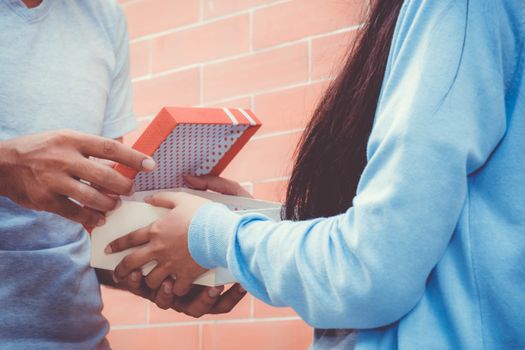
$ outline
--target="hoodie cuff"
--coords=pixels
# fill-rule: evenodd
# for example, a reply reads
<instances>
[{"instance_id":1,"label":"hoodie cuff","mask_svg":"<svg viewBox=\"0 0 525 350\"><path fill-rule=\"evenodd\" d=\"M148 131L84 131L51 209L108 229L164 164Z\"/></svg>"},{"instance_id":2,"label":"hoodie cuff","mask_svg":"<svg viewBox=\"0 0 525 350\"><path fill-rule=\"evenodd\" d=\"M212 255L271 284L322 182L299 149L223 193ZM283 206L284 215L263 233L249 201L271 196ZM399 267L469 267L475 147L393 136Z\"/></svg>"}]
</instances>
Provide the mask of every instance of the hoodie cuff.
<instances>
[{"instance_id":1,"label":"hoodie cuff","mask_svg":"<svg viewBox=\"0 0 525 350\"><path fill-rule=\"evenodd\" d=\"M241 220L241 216L233 212L223 205L218 203L208 203L198 209L191 222L188 232L188 241L190 254L197 263L203 267L209 269L220 267L227 268L227 255L230 239L234 236L236 228Z\"/></svg>"}]
</instances>

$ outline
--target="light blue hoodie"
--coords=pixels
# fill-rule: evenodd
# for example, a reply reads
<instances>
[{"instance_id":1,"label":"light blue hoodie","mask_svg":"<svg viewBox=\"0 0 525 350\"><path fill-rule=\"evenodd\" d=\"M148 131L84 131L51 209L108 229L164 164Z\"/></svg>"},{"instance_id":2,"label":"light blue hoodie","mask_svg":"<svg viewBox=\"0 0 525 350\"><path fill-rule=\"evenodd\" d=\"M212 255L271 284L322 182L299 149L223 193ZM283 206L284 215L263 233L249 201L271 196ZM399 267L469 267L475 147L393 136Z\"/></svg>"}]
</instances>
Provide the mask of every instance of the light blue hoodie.
<instances>
[{"instance_id":1,"label":"light blue hoodie","mask_svg":"<svg viewBox=\"0 0 525 350\"><path fill-rule=\"evenodd\" d=\"M341 215L301 222L274 222L257 215L238 216L219 204L208 204L199 210L190 227L190 251L198 263L209 268L226 266L246 289L258 298L270 304L291 306L307 322L317 328L357 328L356 349L525 349L525 97L524 64L525 0L414 0L405 2L397 24L374 125L368 146L368 164L362 175L353 207ZM322 341L313 345L323 349Z\"/></svg>"}]
</instances>

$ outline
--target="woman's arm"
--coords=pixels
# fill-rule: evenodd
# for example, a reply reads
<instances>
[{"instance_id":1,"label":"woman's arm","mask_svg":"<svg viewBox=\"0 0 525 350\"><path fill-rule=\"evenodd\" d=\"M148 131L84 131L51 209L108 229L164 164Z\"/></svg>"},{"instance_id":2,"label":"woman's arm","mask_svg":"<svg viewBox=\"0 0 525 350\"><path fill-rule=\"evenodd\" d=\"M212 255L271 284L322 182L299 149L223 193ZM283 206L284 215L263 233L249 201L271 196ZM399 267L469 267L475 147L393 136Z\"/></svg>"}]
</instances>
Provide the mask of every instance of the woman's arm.
<instances>
[{"instance_id":1,"label":"woman's arm","mask_svg":"<svg viewBox=\"0 0 525 350\"><path fill-rule=\"evenodd\" d=\"M498 10L486 12L485 1L475 2L461 1L407 1L399 18L373 130L368 145L368 164L362 176L352 208L338 216L301 222L273 222L260 215L236 215L220 204L198 202L190 197L159 196L154 202L165 202L174 208L169 220L145 229L142 243L150 242L142 251L142 260L132 255L117 268L124 276L134 264L140 267L146 260L159 257L155 250L165 252L161 264L165 269L185 277L194 263L184 255L190 255L203 268L227 267L241 284L255 296L270 304L291 306L307 322L318 328L373 328L386 325L401 318L418 302L424 291L427 278L444 253L468 199L468 176L483 166L505 133L506 125L505 87L513 68L503 61ZM172 244L170 251L162 248L166 236Z\"/></svg>"},{"instance_id":2,"label":"woman's arm","mask_svg":"<svg viewBox=\"0 0 525 350\"><path fill-rule=\"evenodd\" d=\"M209 268L220 266L228 267L241 284L257 297L270 304L292 306L308 323L321 328L369 328L383 326L399 319L415 305L423 294L427 278L445 251L468 197L467 188L468 176L484 164L505 133L505 95L506 71L513 71L502 60L501 40L497 35L498 20L487 16L485 9L478 5L468 5L468 1L446 2L409 2L401 13L375 122L368 149L368 164L362 176L353 207L339 216L302 222L274 223L261 216L253 215L241 217L216 204L207 204L198 211L190 226L189 241L191 254L200 265Z\"/></svg>"}]
</instances>

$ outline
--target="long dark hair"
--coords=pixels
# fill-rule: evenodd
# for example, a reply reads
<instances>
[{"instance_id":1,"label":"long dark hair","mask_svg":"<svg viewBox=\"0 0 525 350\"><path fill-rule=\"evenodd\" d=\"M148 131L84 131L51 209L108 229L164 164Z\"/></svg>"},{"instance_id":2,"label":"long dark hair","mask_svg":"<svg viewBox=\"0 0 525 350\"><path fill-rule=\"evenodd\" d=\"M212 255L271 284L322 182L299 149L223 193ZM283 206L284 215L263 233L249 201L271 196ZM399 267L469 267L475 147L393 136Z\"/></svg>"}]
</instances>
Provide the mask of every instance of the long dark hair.
<instances>
[{"instance_id":1,"label":"long dark hair","mask_svg":"<svg viewBox=\"0 0 525 350\"><path fill-rule=\"evenodd\" d=\"M332 216L346 211L352 204L360 177L366 164L366 147L371 130L384 75L393 35L403 0L377 0L372 4L366 23L360 31L353 47L349 52L342 71L328 89L318 106L300 141L292 174L288 188L284 214L285 218L292 220L304 220L310 218Z\"/></svg>"}]
</instances>

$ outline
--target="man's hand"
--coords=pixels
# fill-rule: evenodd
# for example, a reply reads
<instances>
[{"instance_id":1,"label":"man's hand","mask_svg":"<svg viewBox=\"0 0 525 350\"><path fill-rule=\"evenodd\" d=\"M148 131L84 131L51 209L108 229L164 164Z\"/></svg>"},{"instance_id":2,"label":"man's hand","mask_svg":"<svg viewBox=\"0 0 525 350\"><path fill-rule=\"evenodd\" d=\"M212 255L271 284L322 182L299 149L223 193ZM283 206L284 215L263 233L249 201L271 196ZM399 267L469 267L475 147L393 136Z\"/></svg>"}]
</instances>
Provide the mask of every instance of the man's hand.
<instances>
[{"instance_id":1,"label":"man's hand","mask_svg":"<svg viewBox=\"0 0 525 350\"><path fill-rule=\"evenodd\" d=\"M114 140L67 130L34 134L0 142L0 194L27 208L52 212L90 227L104 224L105 217L102 213L114 209L120 199L107 194L128 195L132 190L132 181L111 168L89 158L94 157L114 161L137 170L152 170L156 164L151 158ZM74 203L70 198L81 204Z\"/></svg>"},{"instance_id":2,"label":"man's hand","mask_svg":"<svg viewBox=\"0 0 525 350\"><path fill-rule=\"evenodd\" d=\"M207 314L221 314L230 312L240 301L246 294L246 290L239 284L235 284L229 288L226 292L224 292L225 286L211 287L207 287L194 285L188 293L182 297L174 296L172 290L174 282L170 277L162 283L160 288L153 293L150 299L161 309L171 309L195 318L199 318Z\"/></svg>"},{"instance_id":3,"label":"man's hand","mask_svg":"<svg viewBox=\"0 0 525 350\"><path fill-rule=\"evenodd\" d=\"M157 261L157 266L146 276L146 283L151 288L156 289L170 276L176 277L173 287L173 293L181 297L188 293L194 280L205 272L206 270L196 263L191 256L188 245L188 230L194 215L200 207L207 203L205 199L185 193L162 192L145 199L150 205L172 209L169 213L155 222L143 228L137 230L110 243L105 250L107 254L119 252L134 247L141 246L134 252L124 258L115 269L115 275L118 280L126 279L132 271L141 267L151 261ZM193 188L204 190L208 189L225 194L250 197L249 193L236 182L218 177L212 176L193 177L187 176L184 181Z\"/></svg>"},{"instance_id":4,"label":"man's hand","mask_svg":"<svg viewBox=\"0 0 525 350\"><path fill-rule=\"evenodd\" d=\"M150 261L154 260L158 263L156 267L146 278L146 284L155 291L152 299L159 307L164 309L171 308L194 317L199 317L205 314L223 313L228 312L243 298L246 292L238 283L222 294L224 287L205 288L200 286L192 286L191 283L205 270L194 261L189 252L187 237L187 231L193 215L206 201L201 198L182 193L161 193L147 200L151 204L173 209L170 213L153 224L122 237L112 242L106 249L106 254L117 252L133 247L141 246L138 250L124 258L115 270L115 279L126 281L132 272ZM251 197L249 193L236 182L213 176L193 177L189 176L185 178L187 184L193 188L204 190L208 189L225 194ZM176 276L176 280L171 279L171 275Z\"/></svg>"},{"instance_id":5,"label":"man's hand","mask_svg":"<svg viewBox=\"0 0 525 350\"><path fill-rule=\"evenodd\" d=\"M112 272L107 270L95 269L100 283L115 288L128 291L136 295L149 300L156 304L161 309L171 309L195 318L199 318L207 314L221 314L230 312L242 299L246 294L246 290L238 284L234 284L228 290L224 292L224 286L212 287L207 287L194 285L186 295L180 297L173 295L173 279L169 278L164 281L158 289L152 289L147 286L140 270L135 270L123 281L117 282L112 279Z\"/></svg>"}]
</instances>

